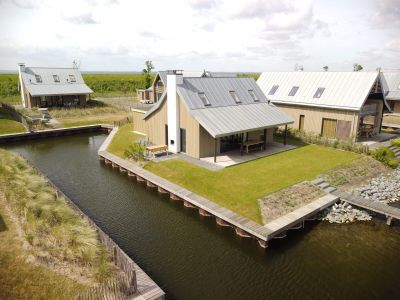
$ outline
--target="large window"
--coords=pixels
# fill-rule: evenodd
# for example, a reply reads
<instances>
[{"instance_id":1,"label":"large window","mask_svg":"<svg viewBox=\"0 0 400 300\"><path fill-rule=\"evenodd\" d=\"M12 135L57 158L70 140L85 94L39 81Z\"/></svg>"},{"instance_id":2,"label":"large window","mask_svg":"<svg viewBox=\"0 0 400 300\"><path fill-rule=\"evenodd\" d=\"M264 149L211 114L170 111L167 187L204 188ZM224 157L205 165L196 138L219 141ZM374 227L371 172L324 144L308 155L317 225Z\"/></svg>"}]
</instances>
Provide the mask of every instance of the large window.
<instances>
[{"instance_id":1,"label":"large window","mask_svg":"<svg viewBox=\"0 0 400 300\"><path fill-rule=\"evenodd\" d=\"M248 91L251 96L253 100L253 101L258 102L259 100L259 99L255 93L254 90L248 90Z\"/></svg>"},{"instance_id":2,"label":"large window","mask_svg":"<svg viewBox=\"0 0 400 300\"><path fill-rule=\"evenodd\" d=\"M199 92L198 94L200 98L203 103L204 106L210 106L211 104L208 99L204 92Z\"/></svg>"},{"instance_id":3,"label":"large window","mask_svg":"<svg viewBox=\"0 0 400 300\"><path fill-rule=\"evenodd\" d=\"M288 95L289 96L295 96L295 95L297 92L299 88L298 86L293 86L291 90Z\"/></svg>"},{"instance_id":4,"label":"large window","mask_svg":"<svg viewBox=\"0 0 400 300\"><path fill-rule=\"evenodd\" d=\"M36 74L35 77L37 83L41 83L42 81L42 80L41 76Z\"/></svg>"},{"instance_id":5,"label":"large window","mask_svg":"<svg viewBox=\"0 0 400 300\"><path fill-rule=\"evenodd\" d=\"M59 82L60 82L59 76L57 75L53 75L54 82L58 83Z\"/></svg>"},{"instance_id":6,"label":"large window","mask_svg":"<svg viewBox=\"0 0 400 300\"><path fill-rule=\"evenodd\" d=\"M69 75L69 78L71 82L76 82L76 79L75 75Z\"/></svg>"},{"instance_id":7,"label":"large window","mask_svg":"<svg viewBox=\"0 0 400 300\"><path fill-rule=\"evenodd\" d=\"M316 92L313 97L316 98L320 98L322 95L325 89L326 88L318 88Z\"/></svg>"},{"instance_id":8,"label":"large window","mask_svg":"<svg viewBox=\"0 0 400 300\"><path fill-rule=\"evenodd\" d=\"M274 95L279 87L279 85L274 85L271 89L268 95Z\"/></svg>"},{"instance_id":9,"label":"large window","mask_svg":"<svg viewBox=\"0 0 400 300\"><path fill-rule=\"evenodd\" d=\"M234 100L236 103L241 103L241 101L238 97L235 91L229 91L229 92L231 96Z\"/></svg>"}]
</instances>

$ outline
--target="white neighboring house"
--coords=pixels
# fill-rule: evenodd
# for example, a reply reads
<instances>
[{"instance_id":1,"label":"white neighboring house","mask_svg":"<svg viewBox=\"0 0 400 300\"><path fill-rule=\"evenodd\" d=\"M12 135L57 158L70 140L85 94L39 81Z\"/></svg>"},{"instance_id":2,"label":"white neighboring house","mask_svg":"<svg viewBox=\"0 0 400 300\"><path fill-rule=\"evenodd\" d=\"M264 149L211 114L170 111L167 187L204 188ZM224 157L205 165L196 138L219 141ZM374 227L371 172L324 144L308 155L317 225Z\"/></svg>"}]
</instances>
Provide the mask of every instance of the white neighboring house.
<instances>
[{"instance_id":1,"label":"white neighboring house","mask_svg":"<svg viewBox=\"0 0 400 300\"><path fill-rule=\"evenodd\" d=\"M383 91L384 98L387 106L389 110L395 113L400 113L400 70L381 70L380 74L380 78Z\"/></svg>"},{"instance_id":2,"label":"white neighboring house","mask_svg":"<svg viewBox=\"0 0 400 300\"><path fill-rule=\"evenodd\" d=\"M257 82L267 99L295 120L293 127L297 129L321 135L330 138L335 138L344 140L357 138L362 136L367 137L380 133L384 104L381 84L378 71L372 72L305 72L263 72Z\"/></svg>"},{"instance_id":3,"label":"white neighboring house","mask_svg":"<svg viewBox=\"0 0 400 300\"><path fill-rule=\"evenodd\" d=\"M93 92L85 83L78 68L56 68L34 67L26 67L24 63L19 63L19 89L21 93L22 104L25 108L40 107L67 106L84 106L88 97Z\"/></svg>"}]
</instances>

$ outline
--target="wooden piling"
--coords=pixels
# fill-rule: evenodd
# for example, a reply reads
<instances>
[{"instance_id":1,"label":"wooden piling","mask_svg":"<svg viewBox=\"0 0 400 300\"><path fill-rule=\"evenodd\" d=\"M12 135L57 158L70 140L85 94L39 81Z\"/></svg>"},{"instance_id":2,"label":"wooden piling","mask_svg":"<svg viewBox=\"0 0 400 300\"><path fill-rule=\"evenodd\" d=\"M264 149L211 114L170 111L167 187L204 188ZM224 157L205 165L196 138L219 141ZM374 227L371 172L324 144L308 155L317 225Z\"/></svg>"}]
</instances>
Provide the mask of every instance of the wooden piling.
<instances>
[{"instance_id":1,"label":"wooden piling","mask_svg":"<svg viewBox=\"0 0 400 300\"><path fill-rule=\"evenodd\" d=\"M200 208L199 209L199 214L202 216L206 217L210 217L213 216L206 211Z\"/></svg>"},{"instance_id":2,"label":"wooden piling","mask_svg":"<svg viewBox=\"0 0 400 300\"><path fill-rule=\"evenodd\" d=\"M266 248L268 247L268 242L263 240L260 240L259 238L258 242L259 246L265 249Z\"/></svg>"},{"instance_id":3,"label":"wooden piling","mask_svg":"<svg viewBox=\"0 0 400 300\"><path fill-rule=\"evenodd\" d=\"M386 219L386 224L389 226L391 226L392 220L393 218L390 216L386 216L387 220Z\"/></svg>"},{"instance_id":4,"label":"wooden piling","mask_svg":"<svg viewBox=\"0 0 400 300\"><path fill-rule=\"evenodd\" d=\"M157 190L158 192L163 194L168 193L168 192L159 186L158 186Z\"/></svg>"},{"instance_id":5,"label":"wooden piling","mask_svg":"<svg viewBox=\"0 0 400 300\"><path fill-rule=\"evenodd\" d=\"M137 181L140 182L144 182L145 180L145 179L139 176L136 176Z\"/></svg>"},{"instance_id":6,"label":"wooden piling","mask_svg":"<svg viewBox=\"0 0 400 300\"><path fill-rule=\"evenodd\" d=\"M172 193L170 193L170 199L174 200L178 201L176 200L181 200L179 197Z\"/></svg>"},{"instance_id":7,"label":"wooden piling","mask_svg":"<svg viewBox=\"0 0 400 300\"><path fill-rule=\"evenodd\" d=\"M128 171L128 176L134 178L132 177L136 177L137 176L133 173Z\"/></svg>"},{"instance_id":8,"label":"wooden piling","mask_svg":"<svg viewBox=\"0 0 400 300\"><path fill-rule=\"evenodd\" d=\"M229 227L231 225L229 224L220 218L216 217L216 223L221 226L225 227Z\"/></svg>"},{"instance_id":9,"label":"wooden piling","mask_svg":"<svg viewBox=\"0 0 400 300\"><path fill-rule=\"evenodd\" d=\"M184 206L188 208L197 208L190 203L190 202L184 200Z\"/></svg>"},{"instance_id":10,"label":"wooden piling","mask_svg":"<svg viewBox=\"0 0 400 300\"><path fill-rule=\"evenodd\" d=\"M250 235L243 230L239 228L235 228L235 230L236 234L240 236L241 237L248 238L252 237Z\"/></svg>"},{"instance_id":11,"label":"wooden piling","mask_svg":"<svg viewBox=\"0 0 400 300\"><path fill-rule=\"evenodd\" d=\"M157 186L150 181L147 181L146 184L147 186L153 188Z\"/></svg>"},{"instance_id":12,"label":"wooden piling","mask_svg":"<svg viewBox=\"0 0 400 300\"><path fill-rule=\"evenodd\" d=\"M119 167L119 171L123 173L127 172L127 170L122 167Z\"/></svg>"}]
</instances>

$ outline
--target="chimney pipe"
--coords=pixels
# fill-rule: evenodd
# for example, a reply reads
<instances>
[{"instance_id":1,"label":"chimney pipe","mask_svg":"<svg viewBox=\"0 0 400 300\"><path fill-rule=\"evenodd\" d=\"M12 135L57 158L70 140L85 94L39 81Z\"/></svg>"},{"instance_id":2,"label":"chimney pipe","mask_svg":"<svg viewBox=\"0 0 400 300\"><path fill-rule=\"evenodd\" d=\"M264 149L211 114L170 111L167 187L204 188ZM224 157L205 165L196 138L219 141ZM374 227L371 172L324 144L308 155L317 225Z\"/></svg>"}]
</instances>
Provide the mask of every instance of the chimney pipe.
<instances>
[{"instance_id":1,"label":"chimney pipe","mask_svg":"<svg viewBox=\"0 0 400 300\"><path fill-rule=\"evenodd\" d=\"M182 71L177 70L167 71L167 111L168 133L168 150L174 153L178 153L180 150L180 135L179 112L179 105L177 91L177 85L183 83L183 78Z\"/></svg>"},{"instance_id":2,"label":"chimney pipe","mask_svg":"<svg viewBox=\"0 0 400 300\"><path fill-rule=\"evenodd\" d=\"M20 73L21 72L25 72L25 63L18 63Z\"/></svg>"}]
</instances>

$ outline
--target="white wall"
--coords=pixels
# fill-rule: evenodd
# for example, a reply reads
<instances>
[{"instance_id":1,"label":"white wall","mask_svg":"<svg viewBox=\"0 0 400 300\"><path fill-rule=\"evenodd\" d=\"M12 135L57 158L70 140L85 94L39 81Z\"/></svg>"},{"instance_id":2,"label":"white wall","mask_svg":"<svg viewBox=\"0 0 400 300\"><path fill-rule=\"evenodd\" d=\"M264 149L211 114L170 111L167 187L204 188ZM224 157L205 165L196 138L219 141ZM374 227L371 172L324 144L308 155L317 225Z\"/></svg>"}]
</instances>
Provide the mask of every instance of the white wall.
<instances>
[{"instance_id":1,"label":"white wall","mask_svg":"<svg viewBox=\"0 0 400 300\"><path fill-rule=\"evenodd\" d=\"M183 79L182 75L168 74L167 77L167 109L168 131L168 150L171 152L176 153L180 151L180 135L179 112L179 106L177 94L177 90L176 85L181 84Z\"/></svg>"},{"instance_id":2,"label":"white wall","mask_svg":"<svg viewBox=\"0 0 400 300\"><path fill-rule=\"evenodd\" d=\"M19 82L21 95L22 103L23 107L26 108L28 106L27 103L25 88L25 86L23 82L21 72L25 72L25 65L21 64L19 64Z\"/></svg>"}]
</instances>

